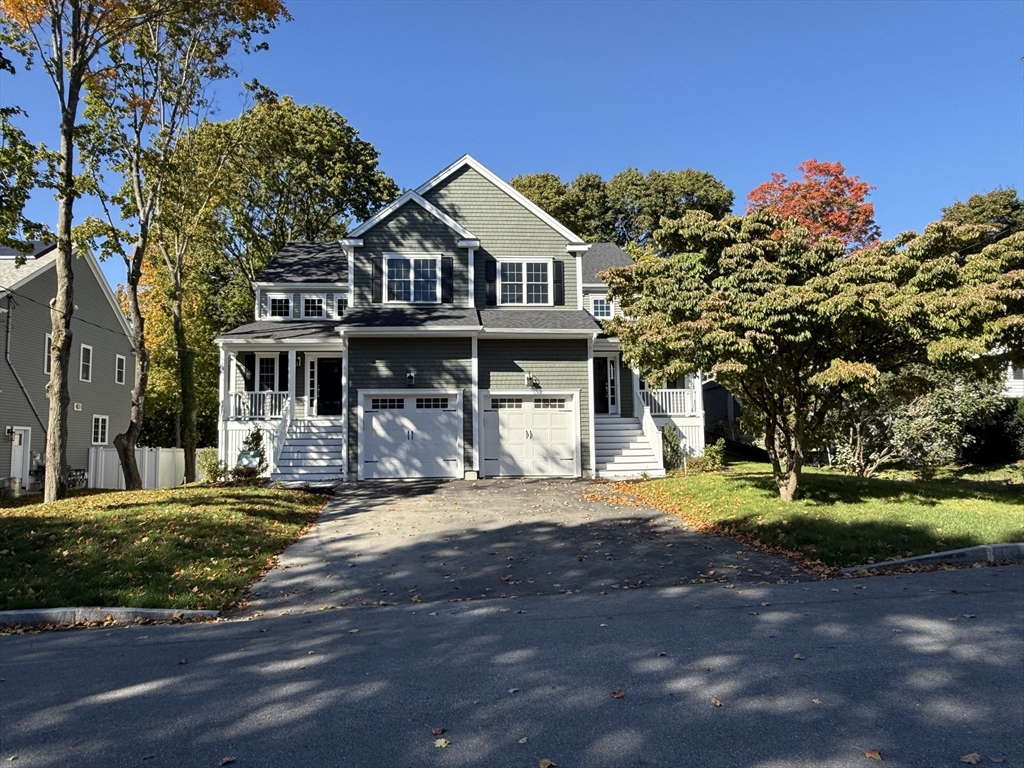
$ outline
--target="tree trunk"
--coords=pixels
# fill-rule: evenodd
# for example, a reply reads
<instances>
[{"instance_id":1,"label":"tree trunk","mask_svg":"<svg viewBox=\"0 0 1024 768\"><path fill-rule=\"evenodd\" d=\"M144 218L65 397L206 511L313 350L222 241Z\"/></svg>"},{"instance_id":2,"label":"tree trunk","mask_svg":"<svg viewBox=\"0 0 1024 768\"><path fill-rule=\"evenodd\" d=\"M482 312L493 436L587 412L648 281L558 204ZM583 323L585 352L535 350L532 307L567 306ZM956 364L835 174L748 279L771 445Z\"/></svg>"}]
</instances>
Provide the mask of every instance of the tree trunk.
<instances>
[{"instance_id":1,"label":"tree trunk","mask_svg":"<svg viewBox=\"0 0 1024 768\"><path fill-rule=\"evenodd\" d=\"M126 490L141 490L143 486L135 455L135 448L140 435L143 421L145 393L148 385L149 357L144 335L144 322L138 302L138 287L141 277L141 257L138 250L143 246L138 244L128 271L128 295L132 327L132 340L135 357L135 373L133 386L129 425L125 431L114 438L114 444L120 460Z\"/></svg>"},{"instance_id":2,"label":"tree trunk","mask_svg":"<svg viewBox=\"0 0 1024 768\"><path fill-rule=\"evenodd\" d=\"M799 484L804 458L798 435L794 437L791 446L787 438L787 446L780 445L779 433L773 421L769 420L766 430L766 447L773 469L773 476L778 487L781 500L789 502L799 498L801 489Z\"/></svg>"},{"instance_id":3,"label":"tree trunk","mask_svg":"<svg viewBox=\"0 0 1024 768\"><path fill-rule=\"evenodd\" d=\"M182 446L184 450L185 470L185 482L195 482L196 476L195 464L197 437L197 412L194 369L195 353L187 345L182 314L182 291L180 281L180 271L172 275L174 282L172 293L173 298L172 311L172 321L176 344L180 386L181 390Z\"/></svg>"}]
</instances>

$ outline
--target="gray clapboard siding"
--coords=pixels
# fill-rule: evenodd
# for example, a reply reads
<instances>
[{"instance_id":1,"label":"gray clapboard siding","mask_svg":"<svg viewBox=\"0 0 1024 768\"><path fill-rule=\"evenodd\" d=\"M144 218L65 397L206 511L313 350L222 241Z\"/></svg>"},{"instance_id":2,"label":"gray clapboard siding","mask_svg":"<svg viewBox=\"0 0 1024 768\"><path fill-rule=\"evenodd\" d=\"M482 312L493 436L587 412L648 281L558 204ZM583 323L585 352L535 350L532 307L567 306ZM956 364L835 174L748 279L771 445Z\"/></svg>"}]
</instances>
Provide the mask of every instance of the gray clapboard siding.
<instances>
[{"instance_id":1,"label":"gray clapboard siding","mask_svg":"<svg viewBox=\"0 0 1024 768\"><path fill-rule=\"evenodd\" d=\"M580 439L583 470L591 470L589 443L590 417L590 401L587 346L586 340L547 340L539 341L518 339L498 340L480 340L478 345L479 365L479 388L484 389L524 389L524 374L529 373L538 379L543 389L579 390L580 423L581 431Z\"/></svg>"},{"instance_id":2,"label":"gray clapboard siding","mask_svg":"<svg viewBox=\"0 0 1024 768\"><path fill-rule=\"evenodd\" d=\"M471 339L466 338L444 339L364 339L354 338L349 341L349 460L350 472L354 477L358 463L358 393L360 389L406 389L406 373L414 372L416 389L438 388L463 390L464 463L467 469L472 468L473 446Z\"/></svg>"}]
</instances>

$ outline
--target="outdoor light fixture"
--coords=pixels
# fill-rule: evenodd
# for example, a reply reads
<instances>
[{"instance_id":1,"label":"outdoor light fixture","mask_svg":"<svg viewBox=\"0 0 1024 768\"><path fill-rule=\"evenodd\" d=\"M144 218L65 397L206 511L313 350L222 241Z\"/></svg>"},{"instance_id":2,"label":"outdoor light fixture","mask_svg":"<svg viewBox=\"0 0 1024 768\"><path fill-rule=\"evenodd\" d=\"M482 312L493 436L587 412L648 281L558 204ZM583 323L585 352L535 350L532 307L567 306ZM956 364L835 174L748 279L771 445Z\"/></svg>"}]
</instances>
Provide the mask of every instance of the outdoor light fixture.
<instances>
[{"instance_id":1,"label":"outdoor light fixture","mask_svg":"<svg viewBox=\"0 0 1024 768\"><path fill-rule=\"evenodd\" d=\"M406 378L407 386L412 387L415 383L415 372L408 372Z\"/></svg>"},{"instance_id":2,"label":"outdoor light fixture","mask_svg":"<svg viewBox=\"0 0 1024 768\"><path fill-rule=\"evenodd\" d=\"M533 388L539 388L540 384L539 379L531 373L527 372L525 375L525 386Z\"/></svg>"}]
</instances>

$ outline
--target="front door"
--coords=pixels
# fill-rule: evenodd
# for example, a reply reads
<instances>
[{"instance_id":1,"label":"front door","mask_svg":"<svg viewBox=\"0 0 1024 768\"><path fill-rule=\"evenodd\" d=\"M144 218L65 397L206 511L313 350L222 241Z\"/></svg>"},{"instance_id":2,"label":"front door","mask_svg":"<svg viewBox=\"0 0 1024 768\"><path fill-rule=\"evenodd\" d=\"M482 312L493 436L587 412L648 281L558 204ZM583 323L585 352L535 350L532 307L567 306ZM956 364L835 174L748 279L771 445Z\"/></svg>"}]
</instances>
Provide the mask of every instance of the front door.
<instances>
[{"instance_id":1,"label":"front door","mask_svg":"<svg viewBox=\"0 0 1024 768\"><path fill-rule=\"evenodd\" d=\"M613 356L595 357L593 361L594 369L594 392L595 414L615 414L619 413L618 401L619 395L618 391L617 358Z\"/></svg>"},{"instance_id":2,"label":"front door","mask_svg":"<svg viewBox=\"0 0 1024 768\"><path fill-rule=\"evenodd\" d=\"M342 358L318 358L315 383L316 399L316 412L318 416L341 415L343 411L342 406L343 387L342 376Z\"/></svg>"}]
</instances>

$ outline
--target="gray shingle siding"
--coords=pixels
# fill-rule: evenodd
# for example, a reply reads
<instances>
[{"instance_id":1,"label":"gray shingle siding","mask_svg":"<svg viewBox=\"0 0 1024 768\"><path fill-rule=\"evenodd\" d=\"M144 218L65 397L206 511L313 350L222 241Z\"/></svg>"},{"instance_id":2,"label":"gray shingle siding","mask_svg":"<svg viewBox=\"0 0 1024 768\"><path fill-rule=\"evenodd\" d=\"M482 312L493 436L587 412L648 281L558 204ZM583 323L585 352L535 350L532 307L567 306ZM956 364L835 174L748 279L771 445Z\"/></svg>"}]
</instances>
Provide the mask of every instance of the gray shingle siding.
<instances>
[{"instance_id":1,"label":"gray shingle siding","mask_svg":"<svg viewBox=\"0 0 1024 768\"><path fill-rule=\"evenodd\" d=\"M480 389L524 389L524 373L531 373L538 379L542 388L551 390L566 389L579 391L582 467L584 471L591 470L589 443L590 419L589 386L587 342L583 340L480 340L478 345Z\"/></svg>"},{"instance_id":2,"label":"gray shingle siding","mask_svg":"<svg viewBox=\"0 0 1024 768\"><path fill-rule=\"evenodd\" d=\"M80 258L73 263L76 312L72 318L72 346L69 368L69 387L71 402L69 412L68 464L75 469L87 469L89 450L92 444L92 420L94 414L109 416L107 446L112 446L112 437L127 428L130 412L130 394L134 379L134 359L130 342L107 298L89 266ZM10 323L10 359L44 425L48 415L46 388L49 378L44 372L45 336L50 330L48 302L56 293L56 270L50 266L18 289L14 308L0 317L0 333L5 338ZM0 354L0 426L26 426L32 429L30 451L45 452L45 429L36 418L4 356ZM80 382L81 344L92 346L92 382ZM11 443L0 439L0 477L6 477L10 472ZM125 385L115 383L115 355L125 357ZM0 299L0 306L8 308L8 298ZM75 402L83 405L80 411L74 409Z\"/></svg>"},{"instance_id":3,"label":"gray shingle siding","mask_svg":"<svg viewBox=\"0 0 1024 768\"><path fill-rule=\"evenodd\" d=\"M575 258L565 251L568 240L471 167L465 167L425 194L425 198L464 226L481 240L481 248L476 251L475 270L476 306L483 308L486 302L485 265L488 258L498 259L519 256L549 256L564 263L566 308L576 309L576 287ZM512 311L518 307L507 307Z\"/></svg>"},{"instance_id":4,"label":"gray shingle siding","mask_svg":"<svg viewBox=\"0 0 1024 768\"><path fill-rule=\"evenodd\" d=\"M468 293L468 275L467 250L458 246L459 235L434 216L414 202L409 202L391 216L379 223L363 235L363 246L355 249L353 287L354 291L354 306L362 308L371 305L372 258L388 253L437 253L454 258L453 283L454 306L466 306Z\"/></svg>"},{"instance_id":5,"label":"gray shingle siding","mask_svg":"<svg viewBox=\"0 0 1024 768\"><path fill-rule=\"evenodd\" d=\"M416 389L438 388L463 390L464 463L467 470L472 467L473 448L471 339L467 338L441 339L386 339L356 338L349 341L349 471L355 478L358 466L358 392L362 389L406 389L406 373L414 372Z\"/></svg>"}]
</instances>

